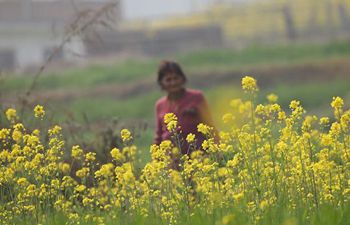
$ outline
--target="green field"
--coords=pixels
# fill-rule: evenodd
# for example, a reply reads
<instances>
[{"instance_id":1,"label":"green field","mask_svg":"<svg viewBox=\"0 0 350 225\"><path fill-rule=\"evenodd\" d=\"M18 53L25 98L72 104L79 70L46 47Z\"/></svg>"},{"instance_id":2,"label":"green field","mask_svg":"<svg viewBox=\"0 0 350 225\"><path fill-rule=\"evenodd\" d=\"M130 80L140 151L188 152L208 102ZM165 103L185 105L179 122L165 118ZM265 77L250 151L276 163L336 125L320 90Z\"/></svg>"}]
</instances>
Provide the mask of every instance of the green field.
<instances>
[{"instance_id":1,"label":"green field","mask_svg":"<svg viewBox=\"0 0 350 225\"><path fill-rule=\"evenodd\" d=\"M341 42L333 42L326 44L302 44L274 46L254 46L241 50L204 50L186 54L164 57L176 59L183 67L187 73L216 72L230 71L249 67L279 65L288 65L306 62L311 62L336 58L350 57L350 41L343 41ZM141 78L148 77L154 81L158 63L163 58L154 58L152 59L135 60L130 59L117 62L113 65L92 65L79 69L72 69L60 72L44 74L40 77L36 90L72 88L80 89L93 87L104 84L117 84L133 82ZM4 92L19 90L23 90L29 86L32 80L31 75L25 76L7 77L1 87Z\"/></svg>"},{"instance_id":2,"label":"green field","mask_svg":"<svg viewBox=\"0 0 350 225\"><path fill-rule=\"evenodd\" d=\"M154 118L154 102L164 94L156 85L149 87L142 93L121 98L112 93L106 92L97 96L69 96L63 100L55 100L45 99L46 91L56 91L60 94L73 89L75 94L83 91L88 93L92 90L108 85L115 85L116 89L124 85L136 83L149 79L155 83L157 66L161 58L151 59L131 59L117 62L113 65L93 65L83 68L53 73L45 73L40 76L34 93L41 93L42 97L35 102L45 105L52 118L53 122L86 126L86 120L95 127L89 133L102 130L109 126L112 120L119 120L118 127L134 127L141 123L148 124L147 128L141 131L137 143L146 150L152 141ZM196 83L196 79L201 79L201 74L218 74L242 71L253 68L258 70L268 68L283 68L315 63L319 65L326 64L338 59L346 62L350 57L350 41L343 41L324 44L301 44L278 46L253 46L239 51L229 50L205 50L171 57L179 61L188 75L190 83ZM345 101L349 101L350 91L350 74L340 74L336 71L326 80L320 80L317 74L312 75L316 78L311 81L297 81L290 83L279 81L262 89L258 102L266 102L265 96L272 92L278 95L281 106L287 109L291 100L296 99L300 100L308 112L313 113L330 115L329 103L334 95L344 97ZM237 80L228 81L204 86L194 85L194 87L203 90L208 99L216 122L220 128L222 115L230 110L228 103L231 99L241 97L240 84ZM27 89L32 81L31 76L4 77L0 85L0 92L3 98L13 97ZM91 133L86 139L91 139Z\"/></svg>"},{"instance_id":3,"label":"green field","mask_svg":"<svg viewBox=\"0 0 350 225\"><path fill-rule=\"evenodd\" d=\"M333 128L319 126L319 120L311 122L304 117L308 114L330 117L333 124L337 106L331 107L332 98L337 95L343 98L347 110L350 102L350 77L347 65L350 60L350 42L338 42L320 45L297 45L266 47L252 47L241 51L225 50L204 51L174 56L183 66L188 75L189 86L203 90L208 100L217 127L230 133L231 140L222 139L218 148L209 145L206 155L195 160L181 159L189 168L170 174L171 163L166 154L159 153L174 151L171 146L163 145L151 155L150 150L154 128L154 102L164 94L154 83L156 70L160 58L137 60L128 60L111 65L96 65L54 74L42 74L32 96L40 96L30 103L22 115L16 96L22 94L30 84L32 77L28 76L3 77L0 86L0 95L6 104L1 104L2 111L15 106L26 128L17 128L17 137L11 123L5 119L4 113L0 114L0 146L3 150L0 157L0 206L0 225L4 221L8 224L164 224L201 224L224 225L233 224L288 225L349 225L350 191L348 147L350 143L348 125L349 114L335 123ZM240 80L246 74L231 79L230 75L251 69L264 74L257 81L261 86L255 104L263 103L268 107L266 95L273 93L279 96L278 102L289 117L282 122L272 118L269 124L264 119L253 121L249 110L241 114L243 123L237 136L235 124L222 124L222 114L235 110L228 105L231 99L241 98L246 100L250 97L243 93ZM141 84L143 92L122 95L109 87L121 88L130 84ZM131 130L137 150L131 152L133 142L121 141L120 131L123 127ZM33 117L32 105L43 104L47 113L43 120ZM307 113L298 116L300 108L294 109L295 117L288 106L292 100L300 100ZM47 135L54 123L63 126L62 134ZM124 156L113 156L110 152L113 147L118 147ZM310 73L315 79L304 79L295 75L298 71L306 75ZM86 152L95 152L97 158L88 163ZM84 167L89 168L89 173L77 176L77 172ZM74 156L71 149L73 145L80 145ZM278 77L275 73L285 73L293 77ZM12 131L7 133L1 129L7 127ZM208 79L208 83L204 85L200 81ZM68 183L66 175L73 176ZM34 134L33 129L41 130ZM54 100L45 97L50 95Z\"/></svg>"}]
</instances>

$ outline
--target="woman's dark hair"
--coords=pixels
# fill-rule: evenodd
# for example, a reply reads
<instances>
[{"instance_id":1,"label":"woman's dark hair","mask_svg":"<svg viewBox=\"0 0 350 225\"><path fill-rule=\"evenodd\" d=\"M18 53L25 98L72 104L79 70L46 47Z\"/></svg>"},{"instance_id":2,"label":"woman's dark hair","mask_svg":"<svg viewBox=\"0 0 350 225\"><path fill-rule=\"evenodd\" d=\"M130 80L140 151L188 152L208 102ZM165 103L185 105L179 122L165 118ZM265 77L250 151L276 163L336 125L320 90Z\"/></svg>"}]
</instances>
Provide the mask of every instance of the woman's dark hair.
<instances>
[{"instance_id":1,"label":"woman's dark hair","mask_svg":"<svg viewBox=\"0 0 350 225\"><path fill-rule=\"evenodd\" d=\"M164 61L161 62L158 69L158 79L157 77L158 84L162 85L161 84L161 81L166 74L170 73L174 73L182 77L186 83L187 78L183 72L181 67L177 62L164 60Z\"/></svg>"}]
</instances>

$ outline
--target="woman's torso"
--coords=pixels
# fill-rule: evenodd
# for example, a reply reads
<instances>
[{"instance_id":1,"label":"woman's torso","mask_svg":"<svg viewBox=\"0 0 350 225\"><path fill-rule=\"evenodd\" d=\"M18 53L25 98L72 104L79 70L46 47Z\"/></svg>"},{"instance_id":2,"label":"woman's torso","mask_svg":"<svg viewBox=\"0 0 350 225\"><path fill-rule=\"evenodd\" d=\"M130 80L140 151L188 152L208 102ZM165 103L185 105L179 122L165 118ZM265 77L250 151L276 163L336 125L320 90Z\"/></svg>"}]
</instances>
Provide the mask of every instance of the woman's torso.
<instances>
[{"instance_id":1,"label":"woman's torso","mask_svg":"<svg viewBox=\"0 0 350 225\"><path fill-rule=\"evenodd\" d=\"M180 126L182 139L185 139L188 134L192 133L196 135L199 142L201 143L203 139L197 130L197 125L202 122L201 119L201 114L200 107L204 100L204 97L201 91L189 89L186 89L184 94L181 98L174 101L169 100L167 96L162 98L156 103L157 113L157 119L161 121L161 127L162 131L161 138L163 140L167 140L171 139L171 133L167 130L163 120L165 114L169 113L173 113L177 116L178 120L178 125Z\"/></svg>"}]
</instances>

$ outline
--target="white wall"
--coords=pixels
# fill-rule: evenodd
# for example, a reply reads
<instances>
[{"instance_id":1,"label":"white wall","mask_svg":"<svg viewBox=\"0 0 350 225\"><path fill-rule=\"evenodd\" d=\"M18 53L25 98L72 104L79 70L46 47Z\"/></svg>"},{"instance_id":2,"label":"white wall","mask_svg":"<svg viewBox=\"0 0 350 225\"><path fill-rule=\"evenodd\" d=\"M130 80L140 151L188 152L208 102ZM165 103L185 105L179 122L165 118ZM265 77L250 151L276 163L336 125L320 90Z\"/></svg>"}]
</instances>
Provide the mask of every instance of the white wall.
<instances>
[{"instance_id":1,"label":"white wall","mask_svg":"<svg viewBox=\"0 0 350 225\"><path fill-rule=\"evenodd\" d=\"M41 65L46 60L45 51L51 48L57 47L61 43L62 39L61 37L53 37L51 32L48 30L44 30L32 32L22 31L8 31L8 29L5 33L3 27L0 26L0 49L9 49L14 50L16 60L15 58L16 69L21 69L21 68L33 65ZM84 60L85 49L82 42L77 38L66 44L63 50L63 56L65 60L78 61Z\"/></svg>"}]
</instances>

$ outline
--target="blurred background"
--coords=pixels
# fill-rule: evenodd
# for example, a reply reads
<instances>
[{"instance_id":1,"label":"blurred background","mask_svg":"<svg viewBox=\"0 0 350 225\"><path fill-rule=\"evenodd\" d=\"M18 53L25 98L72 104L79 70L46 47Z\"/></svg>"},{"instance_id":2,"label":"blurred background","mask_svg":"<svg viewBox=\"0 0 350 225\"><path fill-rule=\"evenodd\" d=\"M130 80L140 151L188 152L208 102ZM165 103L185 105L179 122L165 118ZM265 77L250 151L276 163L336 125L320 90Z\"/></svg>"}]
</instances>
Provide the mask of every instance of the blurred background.
<instances>
[{"instance_id":1,"label":"blurred background","mask_svg":"<svg viewBox=\"0 0 350 225\"><path fill-rule=\"evenodd\" d=\"M119 128L126 127L134 131L136 143L148 153L148 146L152 143L155 101L163 95L156 83L156 74L159 61L163 59L173 59L181 64L189 80L188 87L202 89L207 97L217 124L221 127L221 116L230 110L229 103L230 99L242 97L240 81L245 74L257 78L260 89L259 102L266 102L266 94L273 93L279 96L279 102L287 111L290 100L299 99L309 114L332 116L329 104L334 96L342 96L348 106L350 99L350 0L178 0L174 1L154 0L122 0L118 1L96 0L0 0L0 99L2 112L9 107L16 107L23 117L34 123L31 114L33 105L42 104L46 108L48 117L40 126L58 123L64 127L69 137L68 143L79 143L90 150L107 149L118 144ZM3 113L0 122L4 123Z\"/></svg>"}]
</instances>

